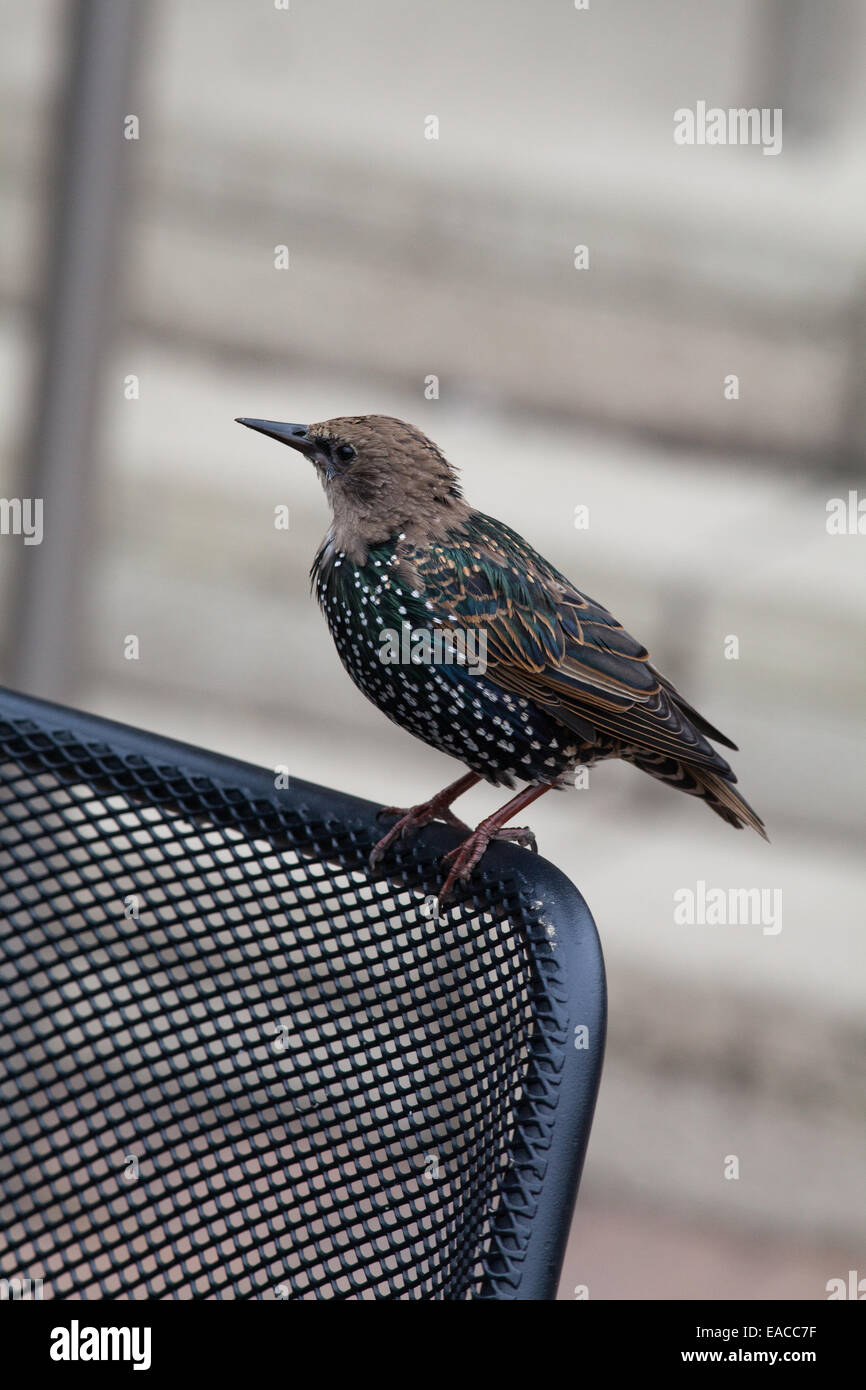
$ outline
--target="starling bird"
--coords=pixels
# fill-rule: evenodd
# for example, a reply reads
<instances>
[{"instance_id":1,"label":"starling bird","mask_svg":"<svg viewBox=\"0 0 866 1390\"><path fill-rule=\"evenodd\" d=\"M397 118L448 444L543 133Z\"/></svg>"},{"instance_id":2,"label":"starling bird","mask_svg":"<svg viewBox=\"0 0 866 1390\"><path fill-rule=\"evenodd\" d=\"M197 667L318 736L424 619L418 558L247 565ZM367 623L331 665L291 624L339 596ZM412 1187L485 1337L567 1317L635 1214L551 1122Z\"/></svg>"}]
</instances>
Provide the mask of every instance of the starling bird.
<instances>
[{"instance_id":1,"label":"starling bird","mask_svg":"<svg viewBox=\"0 0 866 1390\"><path fill-rule=\"evenodd\" d=\"M430 745L460 760L470 771L428 801L404 811L389 807L380 814L398 817L370 855L375 864L398 837L437 818L466 831L467 838L445 858L452 861L440 896L447 897L457 880L467 878L493 838L507 838L535 848L531 830L506 823L547 790L572 783L575 768L618 757L654 777L704 800L723 820L738 828L748 824L765 838L763 823L736 790L733 769L708 740L736 749L651 664L647 653L600 604L582 593L509 526L468 506L453 468L433 442L417 429L394 417L371 415L331 419L310 426L251 419L237 421L294 448L314 463L330 504L332 523L312 565L311 579L342 662L356 685L388 717ZM473 831L454 816L451 803L482 779L496 785L529 784Z\"/></svg>"}]
</instances>

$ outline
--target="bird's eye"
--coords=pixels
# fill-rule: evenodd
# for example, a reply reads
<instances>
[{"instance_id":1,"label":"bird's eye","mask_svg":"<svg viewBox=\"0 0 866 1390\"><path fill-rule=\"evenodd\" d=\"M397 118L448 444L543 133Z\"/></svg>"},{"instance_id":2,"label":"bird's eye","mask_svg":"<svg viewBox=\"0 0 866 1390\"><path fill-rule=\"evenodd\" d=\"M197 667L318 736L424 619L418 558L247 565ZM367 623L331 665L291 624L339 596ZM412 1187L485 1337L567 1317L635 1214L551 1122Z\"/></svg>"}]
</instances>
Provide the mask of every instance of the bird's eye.
<instances>
[{"instance_id":1,"label":"bird's eye","mask_svg":"<svg viewBox=\"0 0 866 1390\"><path fill-rule=\"evenodd\" d=\"M334 451L337 458L342 462L348 464L356 455L356 450L351 444L339 444Z\"/></svg>"}]
</instances>

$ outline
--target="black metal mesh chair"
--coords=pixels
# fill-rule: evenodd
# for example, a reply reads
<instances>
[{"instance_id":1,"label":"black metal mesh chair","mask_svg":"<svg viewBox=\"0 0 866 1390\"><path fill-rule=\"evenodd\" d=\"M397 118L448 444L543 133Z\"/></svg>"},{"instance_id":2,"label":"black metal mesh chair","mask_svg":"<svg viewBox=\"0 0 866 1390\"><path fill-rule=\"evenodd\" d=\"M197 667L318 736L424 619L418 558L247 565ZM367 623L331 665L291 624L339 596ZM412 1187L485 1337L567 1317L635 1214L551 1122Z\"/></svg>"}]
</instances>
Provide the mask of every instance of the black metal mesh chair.
<instances>
[{"instance_id":1,"label":"black metal mesh chair","mask_svg":"<svg viewBox=\"0 0 866 1390\"><path fill-rule=\"evenodd\" d=\"M461 900L437 921L432 914L441 854L458 836L444 826L429 827L372 872L366 854L381 830L372 804L301 782L280 790L269 772L103 720L0 691L0 962L2 966L2 1278L42 1278L44 1298L291 1298L544 1299L554 1297L601 1070L605 1020L604 971L595 926L579 893L553 866L512 846L494 845Z\"/></svg>"}]
</instances>

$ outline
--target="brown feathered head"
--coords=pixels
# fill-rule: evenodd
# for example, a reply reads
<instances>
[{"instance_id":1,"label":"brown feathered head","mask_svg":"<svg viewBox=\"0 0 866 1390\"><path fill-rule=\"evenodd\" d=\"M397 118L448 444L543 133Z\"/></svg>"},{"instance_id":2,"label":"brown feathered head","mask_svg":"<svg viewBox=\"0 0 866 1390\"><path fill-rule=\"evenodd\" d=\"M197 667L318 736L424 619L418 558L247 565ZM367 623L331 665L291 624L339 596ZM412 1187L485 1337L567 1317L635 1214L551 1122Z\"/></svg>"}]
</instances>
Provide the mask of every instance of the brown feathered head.
<instances>
[{"instance_id":1,"label":"brown feathered head","mask_svg":"<svg viewBox=\"0 0 866 1390\"><path fill-rule=\"evenodd\" d=\"M333 516L332 532L335 545L356 560L362 559L368 548L402 531L420 541L466 513L456 473L436 445L417 428L392 416L374 415L339 417L308 426L239 417L238 422L280 441L308 457L316 468L325 489Z\"/></svg>"}]
</instances>

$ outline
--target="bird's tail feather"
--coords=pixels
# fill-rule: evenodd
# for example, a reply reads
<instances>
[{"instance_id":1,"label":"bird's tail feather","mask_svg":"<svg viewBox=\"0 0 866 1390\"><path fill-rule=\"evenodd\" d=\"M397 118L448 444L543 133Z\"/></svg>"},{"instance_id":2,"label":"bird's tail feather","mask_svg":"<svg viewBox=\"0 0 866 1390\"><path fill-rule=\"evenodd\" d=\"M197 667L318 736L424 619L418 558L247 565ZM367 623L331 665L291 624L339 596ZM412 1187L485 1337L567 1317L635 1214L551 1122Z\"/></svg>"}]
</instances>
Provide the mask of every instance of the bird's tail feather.
<instances>
[{"instance_id":1,"label":"bird's tail feather","mask_svg":"<svg viewBox=\"0 0 866 1390\"><path fill-rule=\"evenodd\" d=\"M748 825L766 840L769 839L761 819L727 778L709 768L691 763L680 762L668 756L658 754L634 752L626 759L650 775L689 794L697 796L706 801L712 810L728 823L738 828Z\"/></svg>"},{"instance_id":2,"label":"bird's tail feather","mask_svg":"<svg viewBox=\"0 0 866 1390\"><path fill-rule=\"evenodd\" d=\"M764 840L769 840L763 821L732 784L710 770L699 767L690 769L697 783L703 790L703 797L714 811L727 822L739 828L747 825L754 829Z\"/></svg>"}]
</instances>

